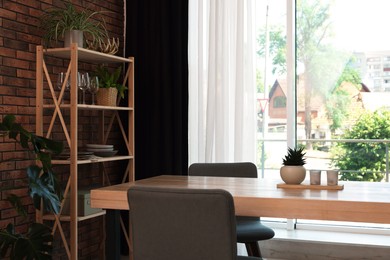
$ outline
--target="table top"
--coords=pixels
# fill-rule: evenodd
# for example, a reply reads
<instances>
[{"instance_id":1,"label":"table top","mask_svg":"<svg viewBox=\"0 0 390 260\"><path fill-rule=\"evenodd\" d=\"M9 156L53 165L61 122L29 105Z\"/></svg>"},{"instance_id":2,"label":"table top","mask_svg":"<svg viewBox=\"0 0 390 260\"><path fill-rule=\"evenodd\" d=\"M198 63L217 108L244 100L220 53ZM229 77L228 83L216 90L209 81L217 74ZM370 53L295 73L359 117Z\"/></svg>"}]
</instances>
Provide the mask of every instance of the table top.
<instances>
[{"instance_id":1,"label":"table top","mask_svg":"<svg viewBox=\"0 0 390 260\"><path fill-rule=\"evenodd\" d=\"M348 182L341 182L344 186L344 190L326 190L294 189L276 188L279 181L263 179L220 177L180 176L163 175L155 177L132 182L91 190L91 205L96 208L129 210L127 199L127 191L132 185L186 188L215 189L223 189L229 191L233 196L237 215L268 217L314 219L319 220L351 221L377 223L390 223L390 183Z\"/></svg>"}]
</instances>

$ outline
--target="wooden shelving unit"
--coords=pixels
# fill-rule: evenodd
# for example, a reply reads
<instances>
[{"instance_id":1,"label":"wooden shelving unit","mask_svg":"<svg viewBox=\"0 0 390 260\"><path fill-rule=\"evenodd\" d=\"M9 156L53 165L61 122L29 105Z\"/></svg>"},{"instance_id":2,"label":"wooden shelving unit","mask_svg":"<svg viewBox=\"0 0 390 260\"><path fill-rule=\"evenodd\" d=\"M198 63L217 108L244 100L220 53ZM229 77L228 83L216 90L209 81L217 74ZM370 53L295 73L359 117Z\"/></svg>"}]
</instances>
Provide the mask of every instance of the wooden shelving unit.
<instances>
[{"instance_id":1,"label":"wooden shelving unit","mask_svg":"<svg viewBox=\"0 0 390 260\"><path fill-rule=\"evenodd\" d=\"M61 236L68 258L74 260L78 259L78 222L85 220L105 216L105 211L85 216L78 216L78 169L80 165L93 164L100 164L103 185L110 185L108 176L104 169L106 162L124 161L128 162L122 177L123 182L134 181L134 59L115 56L81 48L74 44L67 48L61 48L45 49L41 46L37 46L36 51L36 135L50 137L58 119L65 137L64 141L69 148L69 158L52 160L53 164L63 165L69 168L69 175L64 192L64 197L70 194L70 214L66 216L62 214L50 215L37 211L37 221L42 223L45 219L54 221L52 234L58 231ZM123 82L128 88L127 92L128 106L124 107L103 106L97 105L78 104L77 73L81 62L96 64L106 63L116 63L126 68ZM99 126L102 132L99 140L99 144L106 144L114 123L118 123L127 152L123 155L108 157L94 157L90 159L78 160L79 134L79 114L81 110L99 111ZM69 61L65 76L70 82L70 101L65 104L62 102L66 86L63 84L61 90L56 90L46 62L50 57ZM64 221L70 223L70 238L68 241L61 226ZM123 125L119 111L126 114L127 126ZM63 114L66 109L69 114L69 121L66 121ZM44 95L49 92L51 97L49 103ZM105 112L109 113L110 118L108 122ZM127 242L130 243L127 230L126 233ZM47 123L48 114L50 114L50 122Z\"/></svg>"}]
</instances>

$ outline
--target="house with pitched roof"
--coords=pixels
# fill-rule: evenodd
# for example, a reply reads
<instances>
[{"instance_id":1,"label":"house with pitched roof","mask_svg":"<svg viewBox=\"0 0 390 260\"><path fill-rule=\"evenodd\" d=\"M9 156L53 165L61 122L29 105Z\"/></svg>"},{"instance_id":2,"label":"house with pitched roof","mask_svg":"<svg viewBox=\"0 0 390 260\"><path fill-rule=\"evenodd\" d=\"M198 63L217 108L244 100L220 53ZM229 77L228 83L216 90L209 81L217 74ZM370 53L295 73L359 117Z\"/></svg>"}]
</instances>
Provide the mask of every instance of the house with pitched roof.
<instances>
[{"instance_id":1,"label":"house with pitched roof","mask_svg":"<svg viewBox=\"0 0 390 260\"><path fill-rule=\"evenodd\" d=\"M281 130L285 129L287 112L286 109L287 85L285 79L277 79L270 90L269 99L268 119L270 132L276 131L280 132ZM330 139L331 135L330 126L332 122L329 118L324 97L320 95L313 95L311 98L311 110L312 128L311 139ZM345 125L348 129L357 119L357 118L366 108L370 104L364 104L363 100L369 100L369 94L372 94L368 88L362 83L360 91L353 83L345 82L339 86L339 90L341 90L349 96L350 100L347 111L348 111L348 119ZM305 131L304 127L305 121L305 113L304 84L303 80L299 80L297 87L297 95L298 99L297 106L297 133L299 139L305 139Z\"/></svg>"}]
</instances>

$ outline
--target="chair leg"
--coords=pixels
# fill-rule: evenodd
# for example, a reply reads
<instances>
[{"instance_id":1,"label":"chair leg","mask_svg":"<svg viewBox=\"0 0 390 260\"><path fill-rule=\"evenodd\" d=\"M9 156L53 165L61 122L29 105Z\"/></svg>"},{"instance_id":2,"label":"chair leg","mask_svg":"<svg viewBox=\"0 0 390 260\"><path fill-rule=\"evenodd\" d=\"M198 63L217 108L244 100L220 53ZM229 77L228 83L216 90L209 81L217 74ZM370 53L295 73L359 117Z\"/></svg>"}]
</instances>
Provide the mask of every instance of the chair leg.
<instances>
[{"instance_id":1,"label":"chair leg","mask_svg":"<svg viewBox=\"0 0 390 260\"><path fill-rule=\"evenodd\" d=\"M247 250L248 256L261 257L261 253L260 248L258 242L247 242L249 243L245 243L246 248Z\"/></svg>"}]
</instances>

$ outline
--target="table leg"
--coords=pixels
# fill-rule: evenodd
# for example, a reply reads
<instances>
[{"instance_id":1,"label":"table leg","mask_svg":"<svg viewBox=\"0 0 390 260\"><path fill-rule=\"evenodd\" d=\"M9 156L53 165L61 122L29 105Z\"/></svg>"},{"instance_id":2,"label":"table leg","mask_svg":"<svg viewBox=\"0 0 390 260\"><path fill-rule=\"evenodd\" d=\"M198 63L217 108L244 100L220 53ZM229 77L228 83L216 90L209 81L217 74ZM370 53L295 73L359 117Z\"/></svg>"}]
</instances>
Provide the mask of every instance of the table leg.
<instances>
[{"instance_id":1,"label":"table leg","mask_svg":"<svg viewBox=\"0 0 390 260\"><path fill-rule=\"evenodd\" d=\"M121 243L120 238L120 211L118 210L106 210L106 251L106 259L115 260L120 260L120 247Z\"/></svg>"}]
</instances>

